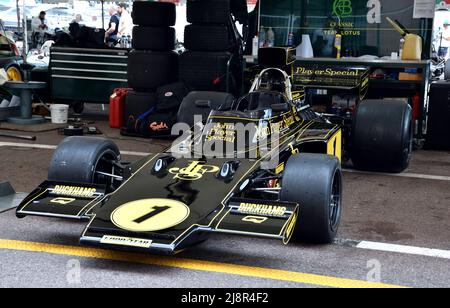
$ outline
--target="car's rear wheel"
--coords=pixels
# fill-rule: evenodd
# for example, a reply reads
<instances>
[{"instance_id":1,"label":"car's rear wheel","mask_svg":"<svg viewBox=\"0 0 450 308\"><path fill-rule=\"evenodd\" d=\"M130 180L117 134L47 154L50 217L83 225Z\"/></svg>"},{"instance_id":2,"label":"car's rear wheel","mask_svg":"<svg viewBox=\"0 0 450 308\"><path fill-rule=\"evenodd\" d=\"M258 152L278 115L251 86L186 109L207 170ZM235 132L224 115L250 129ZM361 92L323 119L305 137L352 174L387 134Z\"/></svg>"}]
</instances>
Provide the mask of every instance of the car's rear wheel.
<instances>
[{"instance_id":1,"label":"car's rear wheel","mask_svg":"<svg viewBox=\"0 0 450 308\"><path fill-rule=\"evenodd\" d=\"M9 81L23 81L22 74L19 68L15 66L11 66L7 68L6 71Z\"/></svg>"},{"instance_id":2,"label":"car's rear wheel","mask_svg":"<svg viewBox=\"0 0 450 308\"><path fill-rule=\"evenodd\" d=\"M66 138L58 147L53 156L50 165L47 178L51 181L62 182L70 182L84 184L104 184L108 186L113 184L111 177L104 174L114 174L114 163L120 162L120 152L116 144L108 139L89 137L80 137L76 136Z\"/></svg>"},{"instance_id":3,"label":"car's rear wheel","mask_svg":"<svg viewBox=\"0 0 450 308\"><path fill-rule=\"evenodd\" d=\"M340 162L337 158L332 156L319 154L299 154L293 156L288 160L282 180L281 200L298 203L300 207L298 220L292 236L292 242L304 242L320 244L332 243L336 236L340 223L342 211L342 174Z\"/></svg>"},{"instance_id":4,"label":"car's rear wheel","mask_svg":"<svg viewBox=\"0 0 450 308\"><path fill-rule=\"evenodd\" d=\"M406 102L391 100L366 100L359 105L353 122L352 133L351 157L355 168L365 170L383 172L393 172L397 173L405 170L409 164L413 148L412 108Z\"/></svg>"}]
</instances>

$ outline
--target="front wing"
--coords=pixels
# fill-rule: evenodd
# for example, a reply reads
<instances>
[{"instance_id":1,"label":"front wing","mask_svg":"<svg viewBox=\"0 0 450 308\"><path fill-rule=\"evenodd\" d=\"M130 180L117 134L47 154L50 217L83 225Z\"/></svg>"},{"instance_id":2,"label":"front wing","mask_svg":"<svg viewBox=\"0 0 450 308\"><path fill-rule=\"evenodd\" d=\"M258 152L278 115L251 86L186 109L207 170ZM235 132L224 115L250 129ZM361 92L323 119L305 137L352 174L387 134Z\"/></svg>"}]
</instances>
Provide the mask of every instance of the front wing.
<instances>
[{"instance_id":1,"label":"front wing","mask_svg":"<svg viewBox=\"0 0 450 308\"><path fill-rule=\"evenodd\" d=\"M59 183L46 181L27 197L17 209L17 216L21 218L28 216L39 216L90 221L81 236L81 243L85 245L124 250L134 250L167 254L172 254L204 240L209 234L222 233L282 240L286 245L291 237L298 217L299 205L294 203L231 198L223 204L218 205L216 210L211 213L207 220L209 224L204 224L200 221L188 223L189 217L179 224L168 227L167 222L175 218L170 215L165 215L151 217L163 228L150 231L144 230L132 230L112 221L112 216L103 216L97 215L107 208L109 196L105 194L105 187L96 185L88 185L69 183ZM177 201L167 199L154 199L157 205L163 206ZM131 211L124 216L130 215L131 219L135 221L142 215ZM189 209L189 216L196 214L196 204L192 204Z\"/></svg>"}]
</instances>

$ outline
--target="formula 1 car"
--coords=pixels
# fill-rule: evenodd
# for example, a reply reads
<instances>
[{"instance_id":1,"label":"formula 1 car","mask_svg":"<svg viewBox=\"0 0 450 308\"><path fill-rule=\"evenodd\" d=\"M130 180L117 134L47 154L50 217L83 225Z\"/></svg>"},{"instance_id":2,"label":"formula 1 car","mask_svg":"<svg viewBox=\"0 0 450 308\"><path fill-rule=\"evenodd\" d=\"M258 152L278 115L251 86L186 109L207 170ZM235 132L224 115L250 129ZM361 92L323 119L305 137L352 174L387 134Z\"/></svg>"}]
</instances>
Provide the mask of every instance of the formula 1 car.
<instances>
[{"instance_id":1,"label":"formula 1 car","mask_svg":"<svg viewBox=\"0 0 450 308\"><path fill-rule=\"evenodd\" d=\"M81 244L117 249L146 251L156 253L172 254L202 241L214 232L277 239L286 244L290 242L331 243L335 239L341 219L343 182L341 165L343 144L343 127L314 112L305 103L305 91L292 91L290 78L282 69L270 68L263 71L257 76L249 93L237 100L224 93L193 92L186 97L180 110L180 119L201 128L185 134L168 150L163 153L151 155L133 164L122 164L119 149L111 140L94 138L70 137L62 142L53 156L49 170L49 180L41 184L17 209L17 216L21 218L30 215L87 220L88 224L81 236ZM365 135L369 143L356 141L357 153L383 154L387 166L404 163L399 157L403 159L410 149L408 142L395 144L395 140L387 140L389 148L376 148L380 141ZM375 127L372 110L373 102L362 103L356 118L356 125L370 125L368 129L376 138L383 128ZM397 111L388 106L390 114L381 121L397 121ZM208 114L206 124L192 120L193 115ZM243 143L239 142L239 125L245 128ZM409 115L407 106L403 106L401 119ZM357 164L364 165L365 157L361 157ZM204 151L207 144L214 154ZM223 151L228 146L234 151Z\"/></svg>"}]
</instances>

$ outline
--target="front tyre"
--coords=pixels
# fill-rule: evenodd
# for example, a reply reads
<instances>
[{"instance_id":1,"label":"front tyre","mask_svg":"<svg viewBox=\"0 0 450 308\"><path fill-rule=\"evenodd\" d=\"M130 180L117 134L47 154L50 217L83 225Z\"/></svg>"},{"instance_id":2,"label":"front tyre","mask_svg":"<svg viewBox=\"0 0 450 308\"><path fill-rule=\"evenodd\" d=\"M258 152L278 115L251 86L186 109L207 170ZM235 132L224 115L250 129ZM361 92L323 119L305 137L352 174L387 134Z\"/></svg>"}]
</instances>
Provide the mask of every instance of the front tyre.
<instances>
[{"instance_id":1,"label":"front tyre","mask_svg":"<svg viewBox=\"0 0 450 308\"><path fill-rule=\"evenodd\" d=\"M88 137L80 137L76 136L66 138L58 147L53 156L50 165L48 173L48 180L58 182L70 182L82 184L103 184L109 186L113 184L111 178L103 174L113 174L115 166L114 164L120 162L120 153L116 144L110 140L102 138Z\"/></svg>"},{"instance_id":2,"label":"front tyre","mask_svg":"<svg viewBox=\"0 0 450 308\"><path fill-rule=\"evenodd\" d=\"M340 223L342 211L342 174L341 165L338 159L332 156L319 154L305 154L293 155L287 162L282 181L281 200L285 201L298 203L300 207L298 220L292 238L292 242L305 242L319 244L328 244L333 242L336 236Z\"/></svg>"}]
</instances>

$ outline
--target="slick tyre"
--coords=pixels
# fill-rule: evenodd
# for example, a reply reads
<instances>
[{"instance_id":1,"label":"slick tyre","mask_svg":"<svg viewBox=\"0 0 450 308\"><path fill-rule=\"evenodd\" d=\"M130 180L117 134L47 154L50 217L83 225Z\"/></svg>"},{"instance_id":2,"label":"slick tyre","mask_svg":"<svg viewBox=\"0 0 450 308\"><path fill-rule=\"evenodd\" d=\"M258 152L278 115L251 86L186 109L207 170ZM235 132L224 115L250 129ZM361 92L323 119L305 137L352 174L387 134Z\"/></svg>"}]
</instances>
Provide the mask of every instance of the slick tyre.
<instances>
[{"instance_id":1,"label":"slick tyre","mask_svg":"<svg viewBox=\"0 0 450 308\"><path fill-rule=\"evenodd\" d=\"M359 105L353 121L352 128L351 157L355 168L357 169L373 171L399 173L405 170L409 164L413 148L412 108L406 102L391 100L366 100Z\"/></svg>"},{"instance_id":2,"label":"slick tyre","mask_svg":"<svg viewBox=\"0 0 450 308\"><path fill-rule=\"evenodd\" d=\"M175 44L175 29L170 27L151 27L135 26L133 29L133 39L132 44L134 49L140 50L163 51L169 51L174 50Z\"/></svg>"},{"instance_id":3,"label":"slick tyre","mask_svg":"<svg viewBox=\"0 0 450 308\"><path fill-rule=\"evenodd\" d=\"M341 219L342 207L342 175L341 166L339 160L332 156L317 154L299 154L291 157L287 162L282 180L281 200L285 201L298 203L300 207L299 216L292 237L292 242L302 242L318 244L325 244L332 243L336 236Z\"/></svg>"},{"instance_id":4,"label":"slick tyre","mask_svg":"<svg viewBox=\"0 0 450 308\"><path fill-rule=\"evenodd\" d=\"M198 25L188 25L185 29L185 37L184 41L186 49L193 51L225 51L230 50L231 46L229 34L227 26L219 25L215 26L211 25L206 26Z\"/></svg>"},{"instance_id":5,"label":"slick tyre","mask_svg":"<svg viewBox=\"0 0 450 308\"><path fill-rule=\"evenodd\" d=\"M129 54L128 63L128 86L136 90L145 92L148 91L155 91L158 87L176 82L178 79L178 55L174 52L151 52L134 50Z\"/></svg>"},{"instance_id":6,"label":"slick tyre","mask_svg":"<svg viewBox=\"0 0 450 308\"><path fill-rule=\"evenodd\" d=\"M205 123L209 115L212 110L224 110L229 109L234 101L234 97L230 94L218 92L190 92L184 99L181 104L178 114L178 122L187 124L191 127L195 124L194 122L195 116L201 117L203 123Z\"/></svg>"},{"instance_id":7,"label":"slick tyre","mask_svg":"<svg viewBox=\"0 0 450 308\"><path fill-rule=\"evenodd\" d=\"M107 161L120 162L120 153L117 145L108 139L89 137L76 137L68 137L59 145L54 154L51 161L48 173L48 180L58 182L70 182L84 184L106 184L111 181L96 172L101 172L112 173L112 166Z\"/></svg>"},{"instance_id":8,"label":"slick tyre","mask_svg":"<svg viewBox=\"0 0 450 308\"><path fill-rule=\"evenodd\" d=\"M231 11L230 0L188 0L187 5L187 19L189 23L196 24L227 24L230 20L231 15Z\"/></svg>"},{"instance_id":9,"label":"slick tyre","mask_svg":"<svg viewBox=\"0 0 450 308\"><path fill-rule=\"evenodd\" d=\"M198 91L209 91L226 92L227 80L227 66L232 54L225 52L197 52L189 51L184 53L180 57L180 80Z\"/></svg>"},{"instance_id":10,"label":"slick tyre","mask_svg":"<svg viewBox=\"0 0 450 308\"><path fill-rule=\"evenodd\" d=\"M176 6L174 3L162 2L140 1L134 1L133 4L132 18L135 25L151 27L171 27L175 25L176 21Z\"/></svg>"}]
</instances>

